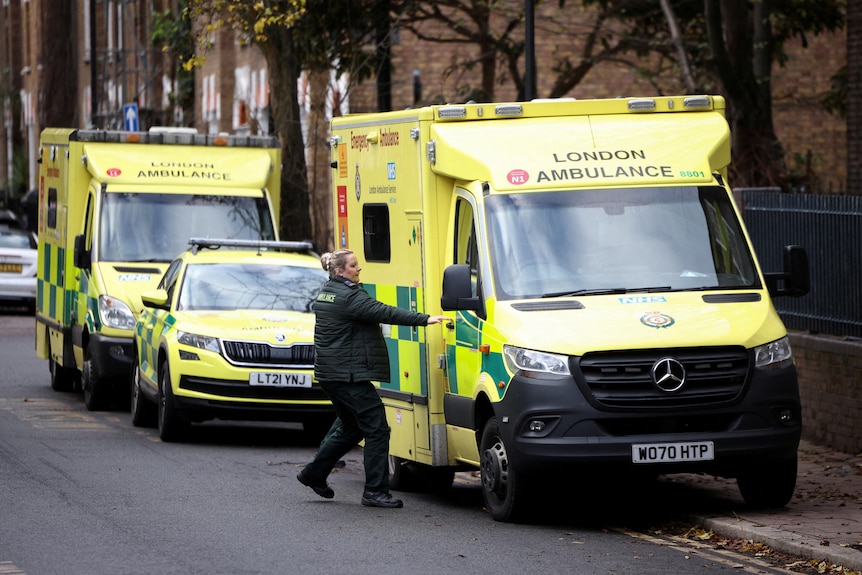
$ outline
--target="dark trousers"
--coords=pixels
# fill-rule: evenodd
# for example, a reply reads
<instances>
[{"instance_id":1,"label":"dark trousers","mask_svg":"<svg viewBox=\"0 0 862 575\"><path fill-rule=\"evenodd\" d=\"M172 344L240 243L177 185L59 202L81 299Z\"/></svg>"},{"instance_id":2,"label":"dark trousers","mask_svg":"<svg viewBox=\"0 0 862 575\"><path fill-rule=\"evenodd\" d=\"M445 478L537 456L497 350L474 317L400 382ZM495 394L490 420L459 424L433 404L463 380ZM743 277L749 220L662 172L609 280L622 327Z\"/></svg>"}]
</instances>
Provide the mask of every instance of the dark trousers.
<instances>
[{"instance_id":1,"label":"dark trousers","mask_svg":"<svg viewBox=\"0 0 862 575\"><path fill-rule=\"evenodd\" d=\"M364 439L365 489L369 491L388 491L388 460L390 429L386 419L385 409L375 387L371 382L320 382L321 387L327 394L331 400L340 425L326 436L312 461L303 470L304 477L311 482L323 482L338 461Z\"/></svg>"}]
</instances>

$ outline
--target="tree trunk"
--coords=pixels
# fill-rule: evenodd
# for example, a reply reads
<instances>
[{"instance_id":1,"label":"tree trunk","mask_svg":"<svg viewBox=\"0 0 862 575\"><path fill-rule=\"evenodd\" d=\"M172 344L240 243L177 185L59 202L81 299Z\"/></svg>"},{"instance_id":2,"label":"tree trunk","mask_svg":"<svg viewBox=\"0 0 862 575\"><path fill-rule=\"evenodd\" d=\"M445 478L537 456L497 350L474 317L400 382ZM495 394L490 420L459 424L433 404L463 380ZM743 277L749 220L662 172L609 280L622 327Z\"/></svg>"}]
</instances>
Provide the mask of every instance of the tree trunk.
<instances>
[{"instance_id":1,"label":"tree trunk","mask_svg":"<svg viewBox=\"0 0 862 575\"><path fill-rule=\"evenodd\" d=\"M282 146L281 210L279 223L281 240L307 240L313 238L309 208L309 195L307 169L297 93L300 70L293 44L291 29L284 27L270 36L269 41L260 44L270 75L272 118Z\"/></svg>"},{"instance_id":2,"label":"tree trunk","mask_svg":"<svg viewBox=\"0 0 862 575\"><path fill-rule=\"evenodd\" d=\"M333 250L334 241L332 202L332 196L329 184L332 178L333 169L330 164L332 157L329 141L329 127L327 119L327 100L331 98L329 87L330 72L326 70L309 72L310 108L307 116L308 130L307 154L309 167L309 193L311 208L311 221L313 229L313 238L320 252Z\"/></svg>"},{"instance_id":3,"label":"tree trunk","mask_svg":"<svg viewBox=\"0 0 862 575\"><path fill-rule=\"evenodd\" d=\"M77 104L79 96L77 86L77 62L74 56L74 50L68 49L75 37L75 27L77 23L76 12L72 7L74 3L60 2L41 13L42 31L45 42L44 51L41 62L43 83L41 88L38 124L43 127L74 127L79 125L77 114ZM91 65L95 65L95 57L91 57Z\"/></svg>"},{"instance_id":4,"label":"tree trunk","mask_svg":"<svg viewBox=\"0 0 862 575\"><path fill-rule=\"evenodd\" d=\"M770 79L773 46L769 20L770 16L768 1L754 2L753 8L749 0L705 0L705 9L710 48L724 91L728 98L728 119L731 126L733 162L730 169L731 183L737 187L783 187L786 183L786 173L781 146L775 132L772 117Z\"/></svg>"},{"instance_id":5,"label":"tree trunk","mask_svg":"<svg viewBox=\"0 0 862 575\"><path fill-rule=\"evenodd\" d=\"M847 0L847 77L846 100L847 149L847 195L862 195L862 0Z\"/></svg>"}]
</instances>

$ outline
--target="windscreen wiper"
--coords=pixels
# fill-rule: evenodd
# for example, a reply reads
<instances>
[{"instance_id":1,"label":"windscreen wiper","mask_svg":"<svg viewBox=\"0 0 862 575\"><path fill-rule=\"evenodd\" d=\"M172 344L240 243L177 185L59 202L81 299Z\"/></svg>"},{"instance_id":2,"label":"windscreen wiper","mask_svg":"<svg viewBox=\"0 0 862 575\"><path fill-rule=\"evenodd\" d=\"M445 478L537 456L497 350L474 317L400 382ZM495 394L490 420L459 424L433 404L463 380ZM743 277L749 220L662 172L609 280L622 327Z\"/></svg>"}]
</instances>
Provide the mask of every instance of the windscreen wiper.
<instances>
[{"instance_id":1,"label":"windscreen wiper","mask_svg":"<svg viewBox=\"0 0 862 575\"><path fill-rule=\"evenodd\" d=\"M651 286L653 287L630 288L597 288L583 289L571 291L545 293L540 297L544 298L571 297L586 295L598 295L621 294L646 292L647 293L668 291L672 289L671 286Z\"/></svg>"}]
</instances>

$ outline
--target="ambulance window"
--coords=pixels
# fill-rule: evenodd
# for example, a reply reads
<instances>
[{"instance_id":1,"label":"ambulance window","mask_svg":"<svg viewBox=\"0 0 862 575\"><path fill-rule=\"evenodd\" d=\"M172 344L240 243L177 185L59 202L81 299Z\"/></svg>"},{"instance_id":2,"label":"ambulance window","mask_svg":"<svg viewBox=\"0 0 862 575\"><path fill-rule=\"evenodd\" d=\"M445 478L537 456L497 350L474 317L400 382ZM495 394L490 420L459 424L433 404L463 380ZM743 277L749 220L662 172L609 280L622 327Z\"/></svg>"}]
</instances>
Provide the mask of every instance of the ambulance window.
<instances>
[{"instance_id":1,"label":"ambulance window","mask_svg":"<svg viewBox=\"0 0 862 575\"><path fill-rule=\"evenodd\" d=\"M473 296L477 296L479 262L475 223L473 216L473 209L469 202L462 199L456 204L456 229L454 263L459 264L468 264L471 271L473 290Z\"/></svg>"},{"instance_id":2,"label":"ambulance window","mask_svg":"<svg viewBox=\"0 0 862 575\"><path fill-rule=\"evenodd\" d=\"M57 225L57 188L48 188L47 220L46 224L48 228L55 229Z\"/></svg>"},{"instance_id":3,"label":"ambulance window","mask_svg":"<svg viewBox=\"0 0 862 575\"><path fill-rule=\"evenodd\" d=\"M366 261L388 263L391 259L390 236L390 223L388 207L386 204L364 204L363 209L363 222L364 254Z\"/></svg>"},{"instance_id":4,"label":"ambulance window","mask_svg":"<svg viewBox=\"0 0 862 575\"><path fill-rule=\"evenodd\" d=\"M158 288L166 290L168 294L168 305L173 301L177 278L181 267L181 260L177 259L172 262L159 283Z\"/></svg>"}]
</instances>

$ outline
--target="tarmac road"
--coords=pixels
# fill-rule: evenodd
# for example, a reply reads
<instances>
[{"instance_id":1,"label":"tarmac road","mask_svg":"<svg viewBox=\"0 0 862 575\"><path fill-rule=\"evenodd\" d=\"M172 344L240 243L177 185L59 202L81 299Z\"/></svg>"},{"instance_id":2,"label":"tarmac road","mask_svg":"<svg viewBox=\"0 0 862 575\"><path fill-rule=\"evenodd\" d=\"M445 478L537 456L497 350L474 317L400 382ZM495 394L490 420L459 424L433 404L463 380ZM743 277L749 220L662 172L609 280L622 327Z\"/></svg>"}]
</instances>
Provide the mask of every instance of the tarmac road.
<instances>
[{"instance_id":1,"label":"tarmac road","mask_svg":"<svg viewBox=\"0 0 862 575\"><path fill-rule=\"evenodd\" d=\"M678 489L681 484L690 486L693 499L697 497L697 513L690 516L691 521L720 535L764 544L778 551L812 560L825 561L852 571L862 571L862 454L846 454L804 440L800 446L797 487L794 497L786 508L774 510L758 510L746 505L739 494L735 481L699 475L674 475L660 478L656 489ZM0 312L0 330L6 333L26 333L32 331L34 324L32 316L12 315ZM478 477L467 477L466 481L478 481Z\"/></svg>"}]
</instances>

